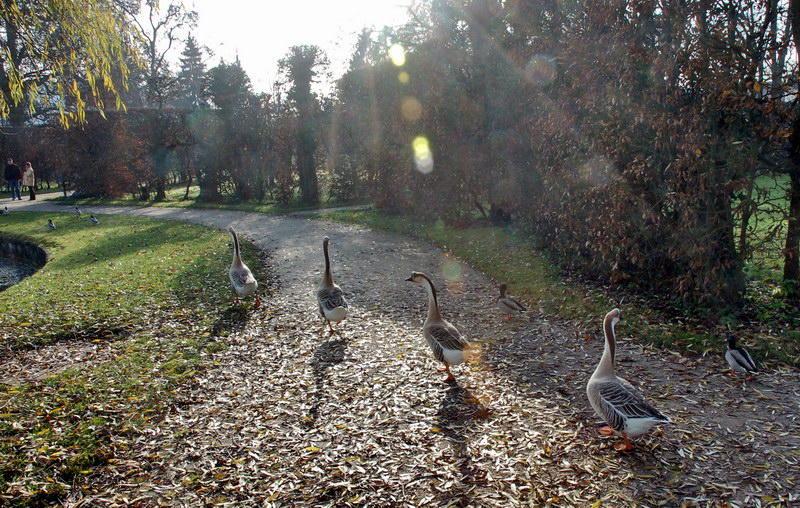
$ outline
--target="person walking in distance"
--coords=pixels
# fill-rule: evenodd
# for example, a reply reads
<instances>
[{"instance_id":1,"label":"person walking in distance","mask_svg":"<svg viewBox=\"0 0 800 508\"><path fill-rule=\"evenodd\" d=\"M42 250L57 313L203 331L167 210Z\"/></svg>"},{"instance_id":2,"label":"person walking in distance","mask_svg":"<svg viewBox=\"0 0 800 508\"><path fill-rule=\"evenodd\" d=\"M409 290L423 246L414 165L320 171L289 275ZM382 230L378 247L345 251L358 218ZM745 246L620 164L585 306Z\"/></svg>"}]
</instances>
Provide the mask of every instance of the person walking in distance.
<instances>
[{"instance_id":1,"label":"person walking in distance","mask_svg":"<svg viewBox=\"0 0 800 508\"><path fill-rule=\"evenodd\" d=\"M9 190L11 194L12 200L17 199L21 200L20 184L22 177L22 172L18 165L14 164L13 159L9 157L7 160L7 164L5 168L5 178L8 184Z\"/></svg>"},{"instance_id":2,"label":"person walking in distance","mask_svg":"<svg viewBox=\"0 0 800 508\"><path fill-rule=\"evenodd\" d=\"M27 161L24 164L22 175L22 186L27 186L29 193L29 200L36 200L35 189L36 184L34 171L31 162Z\"/></svg>"}]
</instances>

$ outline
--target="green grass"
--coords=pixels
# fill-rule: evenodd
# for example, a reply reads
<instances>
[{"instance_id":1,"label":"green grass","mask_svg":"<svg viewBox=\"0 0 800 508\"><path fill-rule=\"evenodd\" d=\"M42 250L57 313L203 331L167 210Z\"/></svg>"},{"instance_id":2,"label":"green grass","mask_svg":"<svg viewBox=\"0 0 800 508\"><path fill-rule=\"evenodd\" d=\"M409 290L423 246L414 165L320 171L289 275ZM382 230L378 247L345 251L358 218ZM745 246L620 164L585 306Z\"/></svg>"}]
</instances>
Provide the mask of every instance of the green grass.
<instances>
[{"instance_id":1,"label":"green grass","mask_svg":"<svg viewBox=\"0 0 800 508\"><path fill-rule=\"evenodd\" d=\"M59 500L70 486L114 459L124 442L119 436L134 435L157 420L179 384L186 383L208 363L208 354L224 345L219 339L247 315L244 309L228 307L231 296L227 274L230 256L228 235L217 230L182 223L121 216L100 216L100 226L67 215L18 212L0 221L0 235L10 233L47 247L52 259L40 271L0 294L0 348L6 356L66 339L95 342L112 341L113 355L110 360L94 365L71 368L36 382L0 386L0 502L36 505ZM266 268L252 245L244 242L244 256L263 282ZM53 217L58 229L50 232L44 226L48 217Z\"/></svg>"},{"instance_id":2,"label":"green grass","mask_svg":"<svg viewBox=\"0 0 800 508\"><path fill-rule=\"evenodd\" d=\"M59 204L85 206L136 206L182 208L222 209L275 214L361 204L364 203L344 203L322 200L318 205L307 205L301 204L298 197L286 206L273 201L252 201L242 202L231 196L223 196L220 202L206 202L196 201L199 194L199 187L191 186L188 200L182 199L185 194L185 186L170 188L167 192L167 199L163 201L142 201L128 194L119 198L85 198L77 199L70 197L60 197L50 200Z\"/></svg>"},{"instance_id":3,"label":"green grass","mask_svg":"<svg viewBox=\"0 0 800 508\"><path fill-rule=\"evenodd\" d=\"M599 333L603 314L617 306L624 308L625 324L620 327L621 333L655 345L694 354L721 353L724 349L724 335L729 324L742 333L743 341L757 360L800 365L800 341L793 339L787 323L766 320L760 328L746 327L744 323L722 322L710 325L698 319L685 318L675 319L674 312L665 312L653 307L654 300L634 294L587 285L564 277L550 259L535 248L534 238L520 231L480 224L461 229L448 228L440 221L427 223L401 216L386 216L374 211L340 211L323 213L319 218L361 225L420 238L440 247L473 266L499 282L508 283L510 293L523 298L544 313L573 321L578 328L594 333Z\"/></svg>"}]
</instances>

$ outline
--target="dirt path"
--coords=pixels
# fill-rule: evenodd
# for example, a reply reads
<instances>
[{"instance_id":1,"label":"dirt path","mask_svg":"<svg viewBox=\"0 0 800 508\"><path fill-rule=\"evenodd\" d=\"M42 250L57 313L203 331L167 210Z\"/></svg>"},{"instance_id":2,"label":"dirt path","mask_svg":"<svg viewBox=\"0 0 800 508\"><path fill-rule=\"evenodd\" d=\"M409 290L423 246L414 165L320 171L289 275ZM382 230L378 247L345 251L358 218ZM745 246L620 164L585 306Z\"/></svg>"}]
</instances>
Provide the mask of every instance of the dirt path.
<instances>
[{"instance_id":1,"label":"dirt path","mask_svg":"<svg viewBox=\"0 0 800 508\"><path fill-rule=\"evenodd\" d=\"M115 442L117 457L85 492L74 492L70 500L95 505L131 504L340 505L465 505L502 506L552 503L582 505L591 503L673 505L729 501L739 505L800 502L800 374L795 370L766 373L745 388L723 375L721 355L692 359L635 344L620 326L619 369L675 422L640 441L638 452L620 457L595 431L596 421L584 396L585 383L602 351L601 335L585 340L569 324L533 315L505 323L489 308L495 285L484 276L429 245L355 227L314 220L225 211L158 208L91 207L91 213L120 213L195 222L221 228L230 224L271 254L278 286L265 305L214 359L216 367L205 372L194 386L181 393L163 421L133 439L119 435ZM430 273L440 289L443 312L468 338L482 343L482 352L456 371L457 384L444 384L419 333L425 310L424 291L404 280L413 269ZM350 302L352 315L336 337L326 334L317 315L313 292L322 268L320 241L330 235L334 274ZM37 203L27 209L64 211L63 207Z\"/></svg>"}]
</instances>

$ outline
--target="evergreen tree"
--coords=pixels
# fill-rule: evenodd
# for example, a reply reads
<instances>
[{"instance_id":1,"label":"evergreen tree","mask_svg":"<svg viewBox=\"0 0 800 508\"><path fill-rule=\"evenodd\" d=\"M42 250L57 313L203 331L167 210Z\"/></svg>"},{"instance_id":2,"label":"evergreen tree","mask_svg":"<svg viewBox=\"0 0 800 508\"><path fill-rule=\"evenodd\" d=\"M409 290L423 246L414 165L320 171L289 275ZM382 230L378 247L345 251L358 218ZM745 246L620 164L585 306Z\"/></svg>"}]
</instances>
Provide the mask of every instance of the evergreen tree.
<instances>
[{"instance_id":1,"label":"evergreen tree","mask_svg":"<svg viewBox=\"0 0 800 508\"><path fill-rule=\"evenodd\" d=\"M208 82L206 68L203 61L204 51L193 36L189 34L180 61L180 68L177 77L178 89L177 106L196 110L208 106Z\"/></svg>"}]
</instances>

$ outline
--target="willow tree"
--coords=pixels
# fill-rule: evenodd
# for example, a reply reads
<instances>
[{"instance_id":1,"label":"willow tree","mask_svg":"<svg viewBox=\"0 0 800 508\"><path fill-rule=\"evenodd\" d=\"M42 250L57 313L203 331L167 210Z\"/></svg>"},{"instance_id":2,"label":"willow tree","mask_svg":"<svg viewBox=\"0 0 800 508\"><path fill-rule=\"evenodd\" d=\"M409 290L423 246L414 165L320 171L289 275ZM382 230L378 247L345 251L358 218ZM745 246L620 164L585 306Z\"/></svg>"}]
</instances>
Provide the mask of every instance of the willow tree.
<instances>
[{"instance_id":1,"label":"willow tree","mask_svg":"<svg viewBox=\"0 0 800 508\"><path fill-rule=\"evenodd\" d=\"M21 126L34 112L44 110L58 110L63 124L85 121L86 106L96 107L102 113L110 100L118 108L123 108L119 90L124 88L129 71L125 62L132 39L132 32L122 8L125 0L6 0L0 4L0 49L2 56L0 67L0 116L14 126Z\"/></svg>"}]
</instances>

